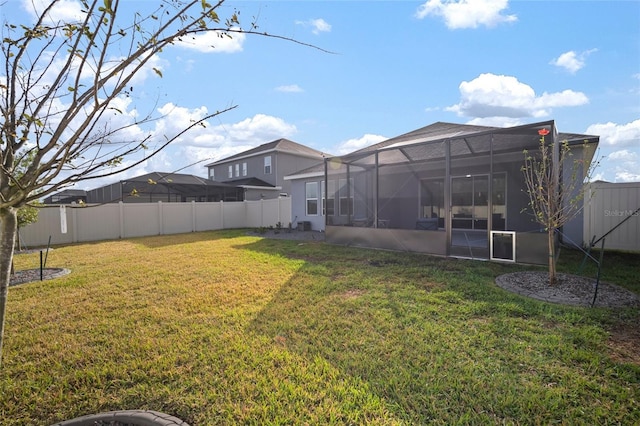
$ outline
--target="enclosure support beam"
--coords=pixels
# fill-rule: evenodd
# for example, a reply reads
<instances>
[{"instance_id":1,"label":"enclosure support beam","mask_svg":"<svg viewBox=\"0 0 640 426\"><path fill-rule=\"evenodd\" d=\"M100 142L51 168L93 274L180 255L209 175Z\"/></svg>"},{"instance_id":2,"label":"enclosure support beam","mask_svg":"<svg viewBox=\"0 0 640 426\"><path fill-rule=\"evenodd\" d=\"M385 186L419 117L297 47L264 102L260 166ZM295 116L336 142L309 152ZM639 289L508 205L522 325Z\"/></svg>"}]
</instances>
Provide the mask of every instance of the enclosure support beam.
<instances>
[{"instance_id":1,"label":"enclosure support beam","mask_svg":"<svg viewBox=\"0 0 640 426\"><path fill-rule=\"evenodd\" d=\"M373 198L374 206L374 228L378 228L379 224L378 219L378 208L379 186L379 155L377 151L375 154L375 164L374 171L375 169L374 182L374 194Z\"/></svg>"},{"instance_id":2,"label":"enclosure support beam","mask_svg":"<svg viewBox=\"0 0 640 426\"><path fill-rule=\"evenodd\" d=\"M487 235L488 241L490 241L491 235L491 231L493 228L492 220L493 222L493 138L493 132L490 136L489 161L489 170L487 202L488 211L487 214Z\"/></svg>"},{"instance_id":3,"label":"enclosure support beam","mask_svg":"<svg viewBox=\"0 0 640 426\"><path fill-rule=\"evenodd\" d=\"M451 139L444 140L445 146L445 172L444 191L445 217L446 247L446 256L450 256L451 252L452 234L452 218L451 183Z\"/></svg>"}]
</instances>

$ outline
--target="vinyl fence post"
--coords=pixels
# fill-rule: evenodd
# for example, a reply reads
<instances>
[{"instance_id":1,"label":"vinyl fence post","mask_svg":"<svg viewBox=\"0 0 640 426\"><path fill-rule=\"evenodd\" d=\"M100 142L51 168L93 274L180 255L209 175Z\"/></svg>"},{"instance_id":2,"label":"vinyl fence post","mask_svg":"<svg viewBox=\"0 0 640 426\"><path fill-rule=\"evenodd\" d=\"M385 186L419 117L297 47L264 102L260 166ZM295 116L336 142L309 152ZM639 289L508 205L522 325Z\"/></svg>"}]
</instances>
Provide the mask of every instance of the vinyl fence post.
<instances>
[{"instance_id":1,"label":"vinyl fence post","mask_svg":"<svg viewBox=\"0 0 640 426\"><path fill-rule=\"evenodd\" d=\"M76 244L79 240L78 229L78 210L75 208L71 208L72 228L72 242Z\"/></svg>"},{"instance_id":2,"label":"vinyl fence post","mask_svg":"<svg viewBox=\"0 0 640 426\"><path fill-rule=\"evenodd\" d=\"M119 207L119 238L124 240L125 236L125 224L124 209L124 205L122 201L118 201Z\"/></svg>"},{"instance_id":3,"label":"vinyl fence post","mask_svg":"<svg viewBox=\"0 0 640 426\"><path fill-rule=\"evenodd\" d=\"M196 203L194 199L191 203L192 221L192 232L196 232Z\"/></svg>"},{"instance_id":4,"label":"vinyl fence post","mask_svg":"<svg viewBox=\"0 0 640 426\"><path fill-rule=\"evenodd\" d=\"M224 201L222 200L220 200L220 205L219 203L220 209L220 229L225 229L224 222Z\"/></svg>"}]
</instances>

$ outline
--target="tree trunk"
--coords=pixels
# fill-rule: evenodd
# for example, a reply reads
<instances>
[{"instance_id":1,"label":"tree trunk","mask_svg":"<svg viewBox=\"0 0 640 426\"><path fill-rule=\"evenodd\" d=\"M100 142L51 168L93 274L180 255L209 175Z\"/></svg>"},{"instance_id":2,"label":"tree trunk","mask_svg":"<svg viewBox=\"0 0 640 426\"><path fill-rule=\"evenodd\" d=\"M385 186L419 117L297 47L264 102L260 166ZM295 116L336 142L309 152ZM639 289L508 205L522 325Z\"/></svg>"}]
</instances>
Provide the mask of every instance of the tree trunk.
<instances>
[{"instance_id":1,"label":"tree trunk","mask_svg":"<svg viewBox=\"0 0 640 426\"><path fill-rule=\"evenodd\" d=\"M553 228L548 228L548 250L549 282L550 285L554 285L556 282L556 274L555 251L555 243L554 239L555 233Z\"/></svg>"},{"instance_id":2,"label":"tree trunk","mask_svg":"<svg viewBox=\"0 0 640 426\"><path fill-rule=\"evenodd\" d=\"M2 365L2 349L4 337L5 316L7 303L8 289L10 281L16 235L17 233L17 210L12 207L7 208L0 208L0 369Z\"/></svg>"}]
</instances>

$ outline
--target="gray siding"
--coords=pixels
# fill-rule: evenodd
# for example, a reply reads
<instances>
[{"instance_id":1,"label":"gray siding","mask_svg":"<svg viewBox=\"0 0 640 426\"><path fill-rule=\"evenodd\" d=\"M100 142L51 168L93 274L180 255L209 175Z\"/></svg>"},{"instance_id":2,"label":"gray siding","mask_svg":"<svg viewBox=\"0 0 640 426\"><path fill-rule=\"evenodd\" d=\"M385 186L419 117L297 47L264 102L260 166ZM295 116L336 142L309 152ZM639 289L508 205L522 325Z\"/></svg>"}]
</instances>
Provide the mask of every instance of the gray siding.
<instances>
[{"instance_id":1,"label":"gray siding","mask_svg":"<svg viewBox=\"0 0 640 426\"><path fill-rule=\"evenodd\" d=\"M277 185L282 187L283 192L291 193L291 181L284 180L285 176L291 175L297 172L319 164L323 162L323 160L319 158L309 158L283 152L277 152L275 165L277 177Z\"/></svg>"},{"instance_id":2,"label":"gray siding","mask_svg":"<svg viewBox=\"0 0 640 426\"><path fill-rule=\"evenodd\" d=\"M324 231L325 227L325 217L322 213L322 200L319 198L319 211L317 215L306 216L306 182L317 182L319 192L319 196L321 196L320 190L322 181L324 181L324 177L312 177L314 178L300 179L289 181L291 188L291 216L293 226L297 226L298 223L305 221L310 222L312 231Z\"/></svg>"},{"instance_id":3,"label":"gray siding","mask_svg":"<svg viewBox=\"0 0 640 426\"><path fill-rule=\"evenodd\" d=\"M255 177L273 185L277 185L276 181L277 181L274 169L274 160L275 152L244 158L209 167L209 177L211 177L211 170L214 169L214 180L218 182L224 182L251 177ZM268 156L272 155L272 174L264 174L264 157ZM247 163L247 176L243 175L243 163ZM228 167L232 166L233 176L229 177ZM239 171L239 175L235 174L237 164Z\"/></svg>"}]
</instances>

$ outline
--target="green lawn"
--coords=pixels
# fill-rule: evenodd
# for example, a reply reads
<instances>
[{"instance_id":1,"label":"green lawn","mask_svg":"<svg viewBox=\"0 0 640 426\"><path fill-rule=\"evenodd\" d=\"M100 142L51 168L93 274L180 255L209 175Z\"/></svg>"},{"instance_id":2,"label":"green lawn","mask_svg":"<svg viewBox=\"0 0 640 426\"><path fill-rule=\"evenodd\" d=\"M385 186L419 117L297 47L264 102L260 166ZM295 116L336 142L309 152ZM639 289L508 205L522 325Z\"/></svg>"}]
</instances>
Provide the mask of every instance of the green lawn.
<instances>
[{"instance_id":1,"label":"green lawn","mask_svg":"<svg viewBox=\"0 0 640 426\"><path fill-rule=\"evenodd\" d=\"M0 424L5 425L45 425L90 413L121 409L151 409L178 416L192 425L237 424L626 424L640 424L640 366L637 355L625 358L608 340L612 331L637 327L639 310L607 310L557 306L506 293L494 284L495 276L525 267L331 246L323 243L261 239L237 230L156 237L59 247L50 253L47 266L72 269L67 277L10 288L3 369L0 373ZM604 279L640 292L637 270L640 255L605 255ZM16 269L36 268L38 254L16 256ZM563 252L561 270L574 272L581 257Z\"/></svg>"}]
</instances>

